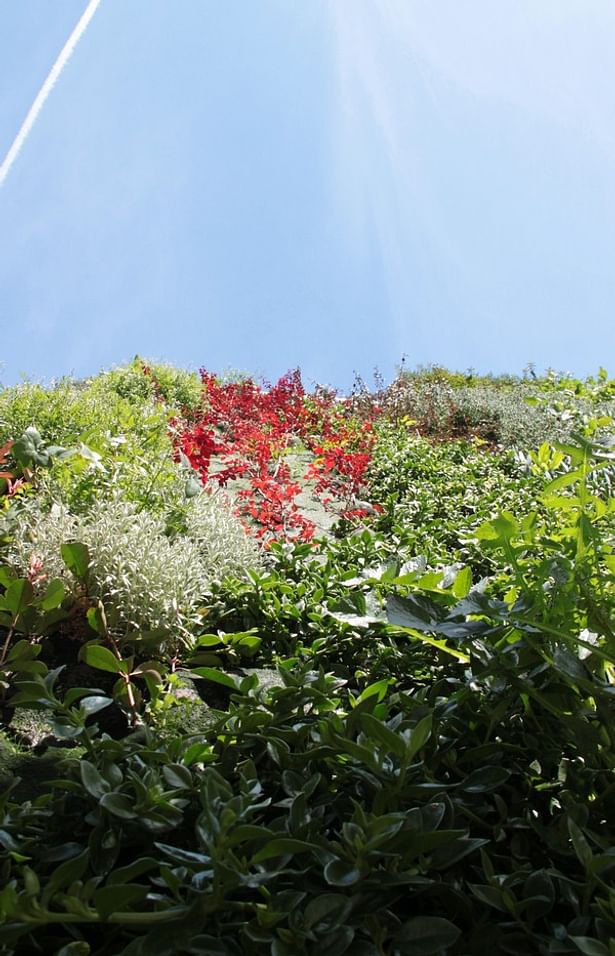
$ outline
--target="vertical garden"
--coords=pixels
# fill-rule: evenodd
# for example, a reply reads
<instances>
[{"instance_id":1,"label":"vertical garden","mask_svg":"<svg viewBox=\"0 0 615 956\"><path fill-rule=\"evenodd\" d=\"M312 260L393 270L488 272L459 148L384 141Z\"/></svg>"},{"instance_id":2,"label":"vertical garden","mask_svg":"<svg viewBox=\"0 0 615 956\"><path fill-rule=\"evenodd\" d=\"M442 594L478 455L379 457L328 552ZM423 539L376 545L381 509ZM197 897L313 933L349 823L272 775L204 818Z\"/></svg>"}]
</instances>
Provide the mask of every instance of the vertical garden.
<instances>
[{"instance_id":1,"label":"vertical garden","mask_svg":"<svg viewBox=\"0 0 615 956\"><path fill-rule=\"evenodd\" d=\"M603 372L584 381L558 376L484 377L432 368L400 372L392 384L357 382L347 397L321 386L306 388L297 370L270 385L239 374L194 373L139 360L87 380L0 389L0 953L69 956L244 956L439 956L478 956L482 953L615 956L615 382Z\"/></svg>"}]
</instances>

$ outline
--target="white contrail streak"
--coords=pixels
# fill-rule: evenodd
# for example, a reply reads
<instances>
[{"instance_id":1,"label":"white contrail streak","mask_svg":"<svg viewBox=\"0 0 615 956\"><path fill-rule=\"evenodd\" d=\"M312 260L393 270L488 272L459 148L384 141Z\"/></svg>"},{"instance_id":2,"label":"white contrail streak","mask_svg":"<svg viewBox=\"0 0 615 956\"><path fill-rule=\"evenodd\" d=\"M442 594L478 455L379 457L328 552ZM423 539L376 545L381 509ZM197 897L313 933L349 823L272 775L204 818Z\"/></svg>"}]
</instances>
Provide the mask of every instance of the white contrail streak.
<instances>
[{"instance_id":1,"label":"white contrail streak","mask_svg":"<svg viewBox=\"0 0 615 956\"><path fill-rule=\"evenodd\" d=\"M26 117L0 167L0 187L2 186L35 123L48 96L95 13L101 0L90 0L83 14L65 44L35 98Z\"/></svg>"}]
</instances>

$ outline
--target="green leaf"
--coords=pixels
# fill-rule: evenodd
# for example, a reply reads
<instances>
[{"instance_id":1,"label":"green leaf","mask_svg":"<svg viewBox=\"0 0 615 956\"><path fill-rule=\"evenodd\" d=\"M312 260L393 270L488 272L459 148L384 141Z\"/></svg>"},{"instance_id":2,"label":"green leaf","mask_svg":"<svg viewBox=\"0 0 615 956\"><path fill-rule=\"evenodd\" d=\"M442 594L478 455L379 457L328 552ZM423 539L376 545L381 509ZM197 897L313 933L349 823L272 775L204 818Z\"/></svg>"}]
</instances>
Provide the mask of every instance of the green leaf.
<instances>
[{"instance_id":1,"label":"green leaf","mask_svg":"<svg viewBox=\"0 0 615 956\"><path fill-rule=\"evenodd\" d=\"M404 740L399 733L392 730L372 715L368 713L363 713L360 718L362 727L367 731L372 739L383 745L387 752L393 753L401 759L405 756L406 750L406 746Z\"/></svg>"},{"instance_id":2,"label":"green leaf","mask_svg":"<svg viewBox=\"0 0 615 956\"><path fill-rule=\"evenodd\" d=\"M170 786L176 789L190 789L193 785L192 773L187 767L180 764L168 764L162 767L162 773L165 779Z\"/></svg>"},{"instance_id":3,"label":"green leaf","mask_svg":"<svg viewBox=\"0 0 615 956\"><path fill-rule=\"evenodd\" d=\"M104 608L101 602L98 602L97 606L91 607L87 610L87 621L92 630L103 637L107 634L107 623Z\"/></svg>"},{"instance_id":4,"label":"green leaf","mask_svg":"<svg viewBox=\"0 0 615 956\"><path fill-rule=\"evenodd\" d=\"M12 445L11 452L16 461L23 467L28 467L34 465L48 465L48 456L45 452L41 435L34 426L29 426L16 442Z\"/></svg>"},{"instance_id":5,"label":"green leaf","mask_svg":"<svg viewBox=\"0 0 615 956\"><path fill-rule=\"evenodd\" d=\"M306 928L311 928L317 924L323 923L329 926L339 926L346 918L351 908L351 902L345 895L334 893L321 895L311 900L305 908L303 922Z\"/></svg>"},{"instance_id":6,"label":"green leaf","mask_svg":"<svg viewBox=\"0 0 615 956\"><path fill-rule=\"evenodd\" d=\"M201 868L211 866L211 859L209 855L193 851L185 850L176 846L156 842L154 845L167 857L176 863L193 867L197 865Z\"/></svg>"},{"instance_id":7,"label":"green leaf","mask_svg":"<svg viewBox=\"0 0 615 956\"><path fill-rule=\"evenodd\" d=\"M301 840L281 837L270 841L260 850L256 854L252 859L252 863L256 864L275 857L313 851L318 849L317 845Z\"/></svg>"},{"instance_id":8,"label":"green leaf","mask_svg":"<svg viewBox=\"0 0 615 956\"><path fill-rule=\"evenodd\" d=\"M518 525L516 520L510 512L502 512L502 514L497 517L492 521L492 525L502 540L507 541L511 539L518 531Z\"/></svg>"},{"instance_id":9,"label":"green leaf","mask_svg":"<svg viewBox=\"0 0 615 956\"><path fill-rule=\"evenodd\" d=\"M232 641L232 646L237 648L238 652L243 656L248 658L252 657L256 654L262 643L262 638L252 635L247 635L236 642Z\"/></svg>"},{"instance_id":10,"label":"green leaf","mask_svg":"<svg viewBox=\"0 0 615 956\"><path fill-rule=\"evenodd\" d=\"M165 665L157 661L144 661L130 671L131 676L139 676L150 677L157 683L162 683L162 676L165 671Z\"/></svg>"},{"instance_id":11,"label":"green leaf","mask_svg":"<svg viewBox=\"0 0 615 956\"><path fill-rule=\"evenodd\" d=\"M61 545L61 556L66 566L80 582L87 579L90 562L90 555L87 546L80 542L66 542Z\"/></svg>"},{"instance_id":12,"label":"green leaf","mask_svg":"<svg viewBox=\"0 0 615 956\"><path fill-rule=\"evenodd\" d=\"M403 924L399 937L402 946L400 950L405 956L434 956L454 945L461 935L461 931L449 920L439 917L419 916L411 919Z\"/></svg>"},{"instance_id":13,"label":"green leaf","mask_svg":"<svg viewBox=\"0 0 615 956\"><path fill-rule=\"evenodd\" d=\"M569 936L584 956L609 956L609 949L604 943L592 938L583 936Z\"/></svg>"},{"instance_id":14,"label":"green leaf","mask_svg":"<svg viewBox=\"0 0 615 956\"><path fill-rule=\"evenodd\" d=\"M129 881L153 869L158 869L160 864L159 860L152 857L141 857L131 863L112 871L107 878L106 885L109 886Z\"/></svg>"},{"instance_id":15,"label":"green leaf","mask_svg":"<svg viewBox=\"0 0 615 956\"><path fill-rule=\"evenodd\" d=\"M96 799L101 799L110 789L110 785L100 774L97 768L90 762L83 758L79 764L80 773L82 782L87 792Z\"/></svg>"},{"instance_id":16,"label":"green leaf","mask_svg":"<svg viewBox=\"0 0 615 956\"><path fill-rule=\"evenodd\" d=\"M94 904L102 919L106 919L115 912L125 912L129 910L130 904L144 899L149 891L148 885L126 883L128 884L115 884L106 886L96 891L93 898Z\"/></svg>"},{"instance_id":17,"label":"green leaf","mask_svg":"<svg viewBox=\"0 0 615 956\"><path fill-rule=\"evenodd\" d=\"M570 818L568 818L568 829L575 852L580 862L586 869L589 868L593 858L593 854L588 842L582 831L576 823Z\"/></svg>"},{"instance_id":18,"label":"green leaf","mask_svg":"<svg viewBox=\"0 0 615 956\"><path fill-rule=\"evenodd\" d=\"M545 495L549 495L565 487L572 485L583 478L583 469L576 469L558 477L551 481L545 488L543 494Z\"/></svg>"},{"instance_id":19,"label":"green leaf","mask_svg":"<svg viewBox=\"0 0 615 956\"><path fill-rule=\"evenodd\" d=\"M510 772L504 768L495 766L485 766L471 773L459 786L464 792L476 794L489 792L503 785L510 776Z\"/></svg>"},{"instance_id":20,"label":"green leaf","mask_svg":"<svg viewBox=\"0 0 615 956\"><path fill-rule=\"evenodd\" d=\"M63 581L59 577L51 580L47 586L45 595L40 602L41 610L48 611L58 608L61 604L65 596L65 589Z\"/></svg>"},{"instance_id":21,"label":"green leaf","mask_svg":"<svg viewBox=\"0 0 615 956\"><path fill-rule=\"evenodd\" d=\"M493 907L502 912L508 912L503 900L503 893L500 888L486 884L478 884L468 883L469 888L475 897L487 905Z\"/></svg>"},{"instance_id":22,"label":"green leaf","mask_svg":"<svg viewBox=\"0 0 615 956\"><path fill-rule=\"evenodd\" d=\"M396 625L391 625L386 629L392 632L402 631L414 639L420 642L434 647L454 657L465 664L470 662L470 657L466 654L450 646L443 640L439 640L413 628Z\"/></svg>"},{"instance_id":23,"label":"green leaf","mask_svg":"<svg viewBox=\"0 0 615 956\"><path fill-rule=\"evenodd\" d=\"M186 766L190 766L194 763L200 763L212 762L217 759L215 755L211 744L195 743L186 749L183 755L183 760Z\"/></svg>"},{"instance_id":24,"label":"green leaf","mask_svg":"<svg viewBox=\"0 0 615 956\"><path fill-rule=\"evenodd\" d=\"M79 656L81 660L90 666L104 671L118 674L122 672L121 661L107 648L98 644L86 644L82 648Z\"/></svg>"},{"instance_id":25,"label":"green leaf","mask_svg":"<svg viewBox=\"0 0 615 956\"><path fill-rule=\"evenodd\" d=\"M81 854L66 861L59 865L53 872L45 884L42 896L42 901L44 907L50 902L57 891L65 889L70 886L73 882L80 879L87 870L89 861L89 850L85 849Z\"/></svg>"},{"instance_id":26,"label":"green leaf","mask_svg":"<svg viewBox=\"0 0 615 956\"><path fill-rule=\"evenodd\" d=\"M9 567L5 565L0 565L0 583L3 587L7 588L10 584L16 577L15 572Z\"/></svg>"},{"instance_id":27,"label":"green leaf","mask_svg":"<svg viewBox=\"0 0 615 956\"><path fill-rule=\"evenodd\" d=\"M326 882L333 886L346 887L354 885L360 880L362 875L360 869L353 864L347 861L339 859L335 859L328 862L324 869L324 875Z\"/></svg>"},{"instance_id":28,"label":"green leaf","mask_svg":"<svg viewBox=\"0 0 615 956\"><path fill-rule=\"evenodd\" d=\"M238 690L238 683L232 676L214 668L208 667L197 667L192 670L190 676L192 675L226 686L235 690Z\"/></svg>"},{"instance_id":29,"label":"green leaf","mask_svg":"<svg viewBox=\"0 0 615 956\"><path fill-rule=\"evenodd\" d=\"M372 697L376 696L378 703L382 701L386 695L388 689L392 682L391 678L384 678L367 686L358 697L355 702L355 706Z\"/></svg>"},{"instance_id":30,"label":"green leaf","mask_svg":"<svg viewBox=\"0 0 615 956\"><path fill-rule=\"evenodd\" d=\"M89 695L80 700L80 710L88 716L90 716L104 709L113 703L113 699L106 696L89 694Z\"/></svg>"},{"instance_id":31,"label":"green leaf","mask_svg":"<svg viewBox=\"0 0 615 956\"><path fill-rule=\"evenodd\" d=\"M466 566L460 570L455 579L452 589L454 595L460 599L466 597L470 590L472 585L472 574L470 566Z\"/></svg>"},{"instance_id":32,"label":"green leaf","mask_svg":"<svg viewBox=\"0 0 615 956\"><path fill-rule=\"evenodd\" d=\"M91 952L89 944L84 941L74 941L65 945L60 949L56 951L55 956L88 956Z\"/></svg>"},{"instance_id":33,"label":"green leaf","mask_svg":"<svg viewBox=\"0 0 615 956\"><path fill-rule=\"evenodd\" d=\"M115 793L106 793L100 800L100 806L115 816L125 820L135 819L138 815L134 809L133 802L126 794Z\"/></svg>"},{"instance_id":34,"label":"green leaf","mask_svg":"<svg viewBox=\"0 0 615 956\"><path fill-rule=\"evenodd\" d=\"M408 744L406 746L406 760L411 761L414 757L423 747L430 737L432 730L433 715L431 713L424 716L412 730Z\"/></svg>"},{"instance_id":35,"label":"green leaf","mask_svg":"<svg viewBox=\"0 0 615 956\"><path fill-rule=\"evenodd\" d=\"M5 608L16 618L26 607L32 603L33 597L33 587L30 581L26 579L18 579L11 582L2 598L2 602Z\"/></svg>"}]
</instances>

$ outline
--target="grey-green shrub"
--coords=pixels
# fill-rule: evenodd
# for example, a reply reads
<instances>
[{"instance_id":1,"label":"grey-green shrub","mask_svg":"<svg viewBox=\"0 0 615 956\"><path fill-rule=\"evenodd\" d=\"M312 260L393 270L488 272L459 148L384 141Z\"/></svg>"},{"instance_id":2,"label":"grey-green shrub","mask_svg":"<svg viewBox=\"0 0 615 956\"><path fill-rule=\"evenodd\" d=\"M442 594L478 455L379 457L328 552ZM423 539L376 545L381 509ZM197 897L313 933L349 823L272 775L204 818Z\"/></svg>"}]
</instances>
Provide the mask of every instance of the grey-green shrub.
<instances>
[{"instance_id":1,"label":"grey-green shrub","mask_svg":"<svg viewBox=\"0 0 615 956\"><path fill-rule=\"evenodd\" d=\"M193 627L198 624L198 604L214 583L228 575L243 576L247 569L259 565L259 553L255 543L247 535L222 495L210 495L204 491L187 503L185 510L185 533L166 535L166 516L136 510L135 505L119 498L96 502L87 515L72 515L65 506L57 503L44 513L36 500L28 503L21 516L18 530L7 550L6 559L24 574L32 557L39 558L48 577L70 577L63 564L60 552L61 543L77 539L88 546L91 557L89 588L91 595L103 601L110 621L119 632L162 629L169 640L187 640Z\"/></svg>"}]
</instances>

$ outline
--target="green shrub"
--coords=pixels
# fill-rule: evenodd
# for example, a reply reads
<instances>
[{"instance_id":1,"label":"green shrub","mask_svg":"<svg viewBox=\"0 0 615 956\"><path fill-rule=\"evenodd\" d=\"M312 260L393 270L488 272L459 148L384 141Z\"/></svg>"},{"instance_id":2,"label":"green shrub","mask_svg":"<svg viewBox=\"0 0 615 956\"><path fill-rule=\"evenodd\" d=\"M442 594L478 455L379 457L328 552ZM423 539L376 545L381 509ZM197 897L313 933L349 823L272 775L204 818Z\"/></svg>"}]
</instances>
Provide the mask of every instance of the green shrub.
<instances>
[{"instance_id":1,"label":"green shrub","mask_svg":"<svg viewBox=\"0 0 615 956\"><path fill-rule=\"evenodd\" d=\"M190 413L198 409L202 400L202 384L197 373L175 368L166 363L144 360L137 356L130 364L104 372L92 379L89 386L93 392L103 395L115 394L135 404L139 404L145 401L162 400L168 409Z\"/></svg>"}]
</instances>

